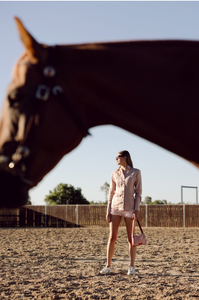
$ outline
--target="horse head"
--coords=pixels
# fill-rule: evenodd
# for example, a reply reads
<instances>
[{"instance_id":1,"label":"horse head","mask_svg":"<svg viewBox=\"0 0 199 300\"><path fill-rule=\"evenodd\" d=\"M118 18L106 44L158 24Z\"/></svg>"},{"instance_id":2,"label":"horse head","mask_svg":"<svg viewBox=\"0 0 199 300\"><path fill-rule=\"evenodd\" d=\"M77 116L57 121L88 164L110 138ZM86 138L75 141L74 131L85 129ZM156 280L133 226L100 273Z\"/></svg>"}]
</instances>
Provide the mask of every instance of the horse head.
<instances>
[{"instance_id":1,"label":"horse head","mask_svg":"<svg viewBox=\"0 0 199 300\"><path fill-rule=\"evenodd\" d=\"M25 48L25 52L14 67L13 80L9 86L3 106L0 124L0 173L1 191L0 206L15 207L25 204L28 197L28 190L36 185L58 162L63 156L75 148L88 133L88 128L100 125L110 124L118 126L152 142L186 159L199 167L198 141L195 132L199 125L198 116L198 53L199 43L188 41L151 41L85 44L79 45L49 46L39 44L24 27L20 20L16 18L18 30L23 44Z\"/></svg>"},{"instance_id":2,"label":"horse head","mask_svg":"<svg viewBox=\"0 0 199 300\"><path fill-rule=\"evenodd\" d=\"M38 43L24 27L19 19L15 18L20 37L25 48L25 53L16 64L13 71L13 79L7 90L6 98L3 104L0 126L0 171L1 193L0 207L17 207L26 204L28 197L28 190L37 185L40 180L53 168L64 155L76 147L87 133L86 129L79 119L73 106L65 101L65 86L59 84L59 80L62 76L61 71L57 66L56 55L56 47L50 47Z\"/></svg>"}]
</instances>

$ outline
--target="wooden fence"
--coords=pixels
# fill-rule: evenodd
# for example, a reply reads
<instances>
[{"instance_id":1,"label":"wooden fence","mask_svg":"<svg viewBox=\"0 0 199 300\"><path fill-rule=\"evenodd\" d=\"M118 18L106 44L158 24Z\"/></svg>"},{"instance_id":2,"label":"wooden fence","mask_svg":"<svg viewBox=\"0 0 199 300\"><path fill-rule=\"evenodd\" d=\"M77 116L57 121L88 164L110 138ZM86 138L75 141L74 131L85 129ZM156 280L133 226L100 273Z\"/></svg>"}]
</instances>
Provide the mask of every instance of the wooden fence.
<instances>
[{"instance_id":1,"label":"wooden fence","mask_svg":"<svg viewBox=\"0 0 199 300\"><path fill-rule=\"evenodd\" d=\"M105 216L106 216L106 205L68 205L46 206L40 206L29 205L16 209L8 209L0 210L0 227L77 227L108 226ZM140 221L143 227L199 227L199 205L140 205ZM121 226L125 225L124 219L122 219Z\"/></svg>"}]
</instances>

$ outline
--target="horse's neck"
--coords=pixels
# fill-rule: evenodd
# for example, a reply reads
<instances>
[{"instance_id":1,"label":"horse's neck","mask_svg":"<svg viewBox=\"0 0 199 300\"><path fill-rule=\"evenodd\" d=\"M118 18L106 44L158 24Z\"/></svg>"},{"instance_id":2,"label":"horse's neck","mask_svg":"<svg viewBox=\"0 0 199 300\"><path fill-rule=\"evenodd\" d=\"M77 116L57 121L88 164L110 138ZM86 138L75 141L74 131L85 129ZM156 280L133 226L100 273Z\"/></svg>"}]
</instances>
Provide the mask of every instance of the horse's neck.
<instances>
[{"instance_id":1,"label":"horse's neck","mask_svg":"<svg viewBox=\"0 0 199 300\"><path fill-rule=\"evenodd\" d=\"M102 44L71 46L61 46L60 50L60 55L61 67L64 80L63 84L66 92L68 101L74 104L78 112L86 122L88 128L99 125L110 124L118 126L130 131L134 122L132 118L132 113L135 107L135 102L132 101L133 96L133 76L132 63L131 59L132 55L133 43L114 43L107 46Z\"/></svg>"},{"instance_id":2,"label":"horse's neck","mask_svg":"<svg viewBox=\"0 0 199 300\"><path fill-rule=\"evenodd\" d=\"M193 139L193 147L195 139L190 137L190 133L186 145L184 134L187 130L185 119L188 114L192 115L195 110L197 110L195 98L189 95L190 87L193 94L198 94L198 87L190 81L189 74L194 74L197 72L199 63L198 58L199 42L177 41L169 42L163 41L161 42L139 42L85 45L75 46L60 46L60 58L63 77L62 78L68 101L75 104L78 114L84 121L88 128L99 125L108 124L112 124L120 127L138 135L184 157L189 157L189 144ZM198 118L191 119L193 129L199 126L198 122ZM191 104L184 109L180 103L186 103L188 98ZM186 81L186 85L182 83Z\"/></svg>"}]
</instances>

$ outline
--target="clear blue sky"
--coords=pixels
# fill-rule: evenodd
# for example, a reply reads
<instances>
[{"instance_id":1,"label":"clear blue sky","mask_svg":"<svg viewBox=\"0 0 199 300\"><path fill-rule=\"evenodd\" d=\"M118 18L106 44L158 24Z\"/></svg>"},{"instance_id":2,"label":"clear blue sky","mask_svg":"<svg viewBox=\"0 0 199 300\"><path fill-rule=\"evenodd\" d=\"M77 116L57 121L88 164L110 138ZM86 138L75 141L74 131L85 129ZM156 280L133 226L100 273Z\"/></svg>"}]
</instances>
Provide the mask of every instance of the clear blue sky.
<instances>
[{"instance_id":1,"label":"clear blue sky","mask_svg":"<svg viewBox=\"0 0 199 300\"><path fill-rule=\"evenodd\" d=\"M23 52L23 48L18 35L14 21L13 16L19 16L26 27L39 42L49 44L64 44L93 42L135 40L178 39L199 40L199 2L19 2L0 2L0 38L1 42L0 55L0 105L2 105L6 89L11 79L11 70L16 61ZM61 182L71 184L77 187L81 187L84 195L89 201L104 201L104 194L99 190L106 180L109 183L111 172L117 168L115 157L118 151L126 149L130 152L135 167L141 170L143 181L143 198L150 195L153 200L162 199L175 203L181 202L181 185L199 186L199 170L183 159L149 142L119 128L112 126L102 126L91 129L92 136L85 138L77 148L63 158L61 162L48 174L38 186L31 190L30 194L33 204L44 205L44 196ZM187 189L184 193L184 200L188 203L195 203L195 190Z\"/></svg>"}]
</instances>

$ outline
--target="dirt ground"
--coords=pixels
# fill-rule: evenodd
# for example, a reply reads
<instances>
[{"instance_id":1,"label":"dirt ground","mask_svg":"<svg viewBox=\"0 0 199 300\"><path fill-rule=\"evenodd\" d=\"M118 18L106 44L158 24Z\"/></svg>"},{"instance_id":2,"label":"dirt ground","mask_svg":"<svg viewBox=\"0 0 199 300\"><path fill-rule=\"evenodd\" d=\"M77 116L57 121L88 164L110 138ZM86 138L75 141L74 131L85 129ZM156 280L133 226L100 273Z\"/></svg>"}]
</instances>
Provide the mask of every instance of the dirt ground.
<instances>
[{"instance_id":1,"label":"dirt ground","mask_svg":"<svg viewBox=\"0 0 199 300\"><path fill-rule=\"evenodd\" d=\"M126 231L125 227L120 227L112 264L112 275L102 275L98 273L106 265L106 250L109 228L97 228L46 228L34 229L16 228L0 229L0 299L84 299L195 299L199 298L199 229L195 228L182 229L176 228L143 228L149 244L137 247L136 268L136 273L133 277L126 276L129 264L128 248Z\"/></svg>"}]
</instances>

